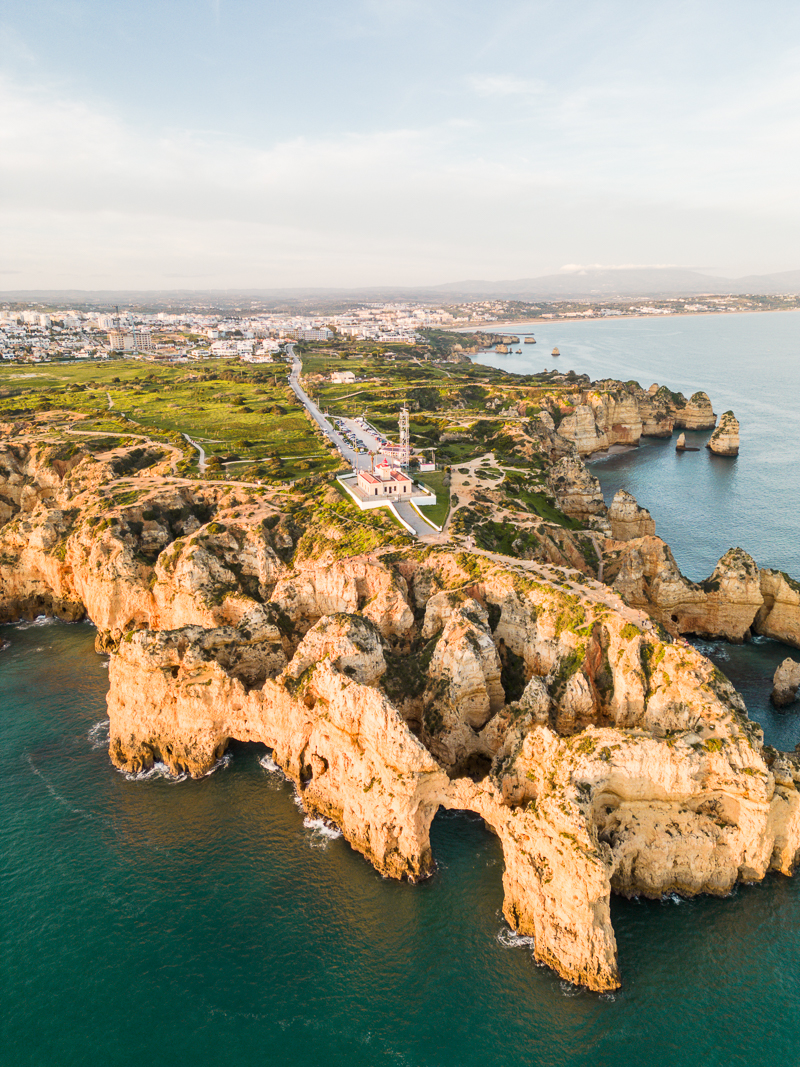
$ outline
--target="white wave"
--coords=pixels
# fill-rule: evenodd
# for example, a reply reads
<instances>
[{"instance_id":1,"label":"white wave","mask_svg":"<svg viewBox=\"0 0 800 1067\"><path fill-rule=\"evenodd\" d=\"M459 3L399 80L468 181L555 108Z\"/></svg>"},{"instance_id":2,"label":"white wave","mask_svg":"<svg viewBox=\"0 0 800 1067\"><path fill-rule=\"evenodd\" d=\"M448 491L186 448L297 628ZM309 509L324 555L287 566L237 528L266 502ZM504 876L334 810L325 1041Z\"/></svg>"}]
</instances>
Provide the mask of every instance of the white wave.
<instances>
[{"instance_id":1,"label":"white wave","mask_svg":"<svg viewBox=\"0 0 800 1067\"><path fill-rule=\"evenodd\" d=\"M26 758L30 766L32 771L43 783L49 794L59 803L66 808L72 813L91 818L95 817L93 813L81 808L75 806L66 798L59 793L41 771L34 763L32 757L28 754Z\"/></svg>"},{"instance_id":2,"label":"white wave","mask_svg":"<svg viewBox=\"0 0 800 1067\"><path fill-rule=\"evenodd\" d=\"M17 625L19 629L24 630L34 627L38 627L54 625L59 621L54 618L43 615L39 615L34 620L18 623Z\"/></svg>"},{"instance_id":3,"label":"white wave","mask_svg":"<svg viewBox=\"0 0 800 1067\"><path fill-rule=\"evenodd\" d=\"M104 719L92 726L88 732L87 736L93 749L98 749L108 747L110 732L110 720Z\"/></svg>"},{"instance_id":4,"label":"white wave","mask_svg":"<svg viewBox=\"0 0 800 1067\"><path fill-rule=\"evenodd\" d=\"M582 996L583 988L567 980L561 980L559 984L562 993L565 997L572 998Z\"/></svg>"},{"instance_id":5,"label":"white wave","mask_svg":"<svg viewBox=\"0 0 800 1067\"><path fill-rule=\"evenodd\" d=\"M329 840L334 840L342 836L342 831L323 818L319 817L306 816L303 821L304 827L311 830L322 837Z\"/></svg>"},{"instance_id":6,"label":"white wave","mask_svg":"<svg viewBox=\"0 0 800 1067\"><path fill-rule=\"evenodd\" d=\"M662 904L674 904L679 905L685 903L685 899L676 893L672 892L664 895L660 898Z\"/></svg>"},{"instance_id":7,"label":"white wave","mask_svg":"<svg viewBox=\"0 0 800 1067\"><path fill-rule=\"evenodd\" d=\"M214 764L202 777L208 777L213 774L218 770L227 767L232 761L233 757L231 753L226 753L217 760Z\"/></svg>"},{"instance_id":8,"label":"white wave","mask_svg":"<svg viewBox=\"0 0 800 1067\"><path fill-rule=\"evenodd\" d=\"M526 947L533 948L535 944L535 938L531 936L520 935L508 928L504 928L499 931L496 936L498 943L507 948L513 948Z\"/></svg>"},{"instance_id":9,"label":"white wave","mask_svg":"<svg viewBox=\"0 0 800 1067\"><path fill-rule=\"evenodd\" d=\"M139 782L163 779L175 784L191 780L191 776L185 771L178 774L173 773L167 765L159 761L147 770L137 772L121 771L126 780ZM229 752L219 759L200 777L208 777L217 771L228 766L232 761L233 757Z\"/></svg>"},{"instance_id":10,"label":"white wave","mask_svg":"<svg viewBox=\"0 0 800 1067\"><path fill-rule=\"evenodd\" d=\"M173 774L167 765L161 762L156 762L152 767L147 770L137 772L121 771L126 780L136 782L145 781L149 781L157 779L165 779L174 783L185 781L190 776L184 772L179 775Z\"/></svg>"},{"instance_id":11,"label":"white wave","mask_svg":"<svg viewBox=\"0 0 800 1067\"><path fill-rule=\"evenodd\" d=\"M274 760L271 755L267 753L259 759L259 764L269 773L274 773L283 774L282 770Z\"/></svg>"}]
</instances>

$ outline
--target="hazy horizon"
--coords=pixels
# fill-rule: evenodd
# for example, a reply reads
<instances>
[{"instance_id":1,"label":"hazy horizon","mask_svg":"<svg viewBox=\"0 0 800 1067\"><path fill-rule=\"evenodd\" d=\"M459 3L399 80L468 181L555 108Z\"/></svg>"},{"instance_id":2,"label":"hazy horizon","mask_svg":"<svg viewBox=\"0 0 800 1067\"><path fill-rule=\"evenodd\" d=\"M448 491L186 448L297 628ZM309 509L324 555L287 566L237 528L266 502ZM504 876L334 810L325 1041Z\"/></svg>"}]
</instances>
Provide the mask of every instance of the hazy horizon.
<instances>
[{"instance_id":1,"label":"hazy horizon","mask_svg":"<svg viewBox=\"0 0 800 1067\"><path fill-rule=\"evenodd\" d=\"M165 289L423 287L470 279L504 280L589 269L679 268L729 278L798 269L800 212L796 194L800 156L800 9L787 3L684 2L643 6L627 0L566 3L497 1L490 13L474 0L344 0L334 8L316 0L266 7L251 0L117 4L75 0L21 5L2 16L4 50L0 87L0 176L2 180L0 289Z\"/></svg>"}]
</instances>

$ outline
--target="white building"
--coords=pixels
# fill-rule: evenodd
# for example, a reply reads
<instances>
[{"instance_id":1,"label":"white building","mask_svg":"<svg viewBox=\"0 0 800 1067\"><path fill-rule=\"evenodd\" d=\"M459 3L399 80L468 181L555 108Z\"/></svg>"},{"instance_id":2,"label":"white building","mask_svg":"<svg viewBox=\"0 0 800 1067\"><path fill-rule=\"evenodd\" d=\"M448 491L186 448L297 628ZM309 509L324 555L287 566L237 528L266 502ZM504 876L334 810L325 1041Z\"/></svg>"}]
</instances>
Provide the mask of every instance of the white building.
<instances>
[{"instance_id":1,"label":"white building","mask_svg":"<svg viewBox=\"0 0 800 1067\"><path fill-rule=\"evenodd\" d=\"M388 461L384 459L376 465L373 472L361 470L357 474L357 486L366 497L405 499L412 495L413 487L413 480L402 471L392 467Z\"/></svg>"}]
</instances>

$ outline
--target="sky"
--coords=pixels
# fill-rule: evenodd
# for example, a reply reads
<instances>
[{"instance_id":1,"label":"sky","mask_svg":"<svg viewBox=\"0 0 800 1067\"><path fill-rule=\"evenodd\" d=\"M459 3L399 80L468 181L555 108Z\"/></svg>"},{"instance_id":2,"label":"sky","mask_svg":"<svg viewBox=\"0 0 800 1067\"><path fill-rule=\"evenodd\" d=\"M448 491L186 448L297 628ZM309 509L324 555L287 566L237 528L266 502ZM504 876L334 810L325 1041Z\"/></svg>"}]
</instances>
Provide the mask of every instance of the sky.
<instances>
[{"instance_id":1,"label":"sky","mask_svg":"<svg viewBox=\"0 0 800 1067\"><path fill-rule=\"evenodd\" d=\"M730 277L800 268L800 4L778 0L490 0L2 0L0 15L0 288L123 288L180 289L430 285L467 279L514 279L588 266L681 266Z\"/></svg>"}]
</instances>

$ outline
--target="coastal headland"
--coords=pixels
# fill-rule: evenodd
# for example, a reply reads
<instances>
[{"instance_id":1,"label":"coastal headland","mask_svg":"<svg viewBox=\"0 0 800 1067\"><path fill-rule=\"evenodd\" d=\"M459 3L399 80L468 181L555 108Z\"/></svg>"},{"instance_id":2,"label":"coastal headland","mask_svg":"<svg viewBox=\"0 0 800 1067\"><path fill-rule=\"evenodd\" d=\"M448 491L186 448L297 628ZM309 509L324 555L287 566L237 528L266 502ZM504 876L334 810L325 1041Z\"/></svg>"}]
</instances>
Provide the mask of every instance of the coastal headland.
<instances>
[{"instance_id":1,"label":"coastal headland","mask_svg":"<svg viewBox=\"0 0 800 1067\"><path fill-rule=\"evenodd\" d=\"M104 380L85 386L75 407L68 387L50 396L4 381L0 452L0 619L13 621L42 614L96 624L98 650L109 655L110 759L129 772L159 764L197 777L212 770L232 740L260 742L293 783L306 811L330 820L383 875L418 882L434 870L429 826L440 807L474 811L498 835L504 851L504 916L515 931L533 937L535 955L565 979L600 992L621 982L610 895L728 894L738 882L791 873L800 857L800 755L772 750L728 679L681 636L695 634L740 641L757 632L800 649L800 584L731 546L706 581L695 584L681 574L651 515L624 492L608 508L582 457L681 429L713 431L718 423L708 396L566 374L515 376L457 361L349 360L361 386L331 380L342 353L308 346L302 353L304 387L331 414L353 414L352 391L374 425L387 432L401 403L409 404L415 448L438 453L437 491L450 497L444 528L412 540L386 511L359 512L334 483L336 457L311 426L307 454L291 470L257 458L267 441L248 444L250 469L197 471L193 450L162 424L158 402L111 419ZM239 378L188 384L251 395L276 383L254 381L244 369ZM163 396L179 373L161 367L152 384ZM197 412L170 413L196 439Z\"/></svg>"}]
</instances>

